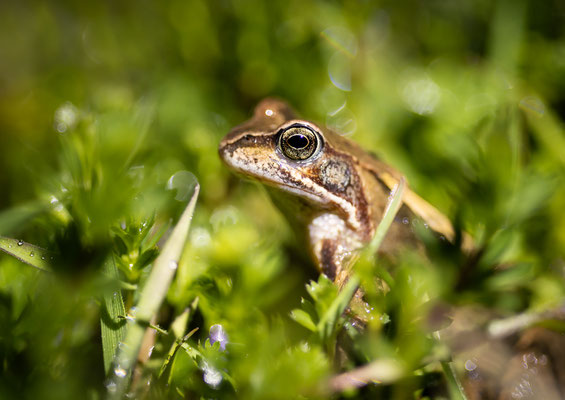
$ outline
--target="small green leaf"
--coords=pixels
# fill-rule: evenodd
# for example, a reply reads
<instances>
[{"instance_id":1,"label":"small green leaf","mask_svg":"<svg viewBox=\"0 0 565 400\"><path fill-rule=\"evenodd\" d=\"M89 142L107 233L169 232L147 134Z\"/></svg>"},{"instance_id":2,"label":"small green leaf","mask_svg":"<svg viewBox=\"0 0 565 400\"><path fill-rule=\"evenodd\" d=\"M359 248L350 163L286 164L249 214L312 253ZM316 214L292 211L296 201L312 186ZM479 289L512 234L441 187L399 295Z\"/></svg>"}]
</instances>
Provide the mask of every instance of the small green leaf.
<instances>
[{"instance_id":1,"label":"small green leaf","mask_svg":"<svg viewBox=\"0 0 565 400\"><path fill-rule=\"evenodd\" d=\"M311 317L306 311L299 309L295 309L291 311L290 316L291 318L304 327L308 329L313 332L316 332L317 330L316 324L313 322Z\"/></svg>"},{"instance_id":2,"label":"small green leaf","mask_svg":"<svg viewBox=\"0 0 565 400\"><path fill-rule=\"evenodd\" d=\"M186 308L180 315L176 317L172 324L170 329L175 337L177 339L181 338L184 334L189 318L190 313L190 309Z\"/></svg>"},{"instance_id":3,"label":"small green leaf","mask_svg":"<svg viewBox=\"0 0 565 400\"><path fill-rule=\"evenodd\" d=\"M319 317L325 314L338 294L338 287L328 278L323 274L319 276L318 282L313 281L305 287L314 301L316 312Z\"/></svg>"},{"instance_id":4,"label":"small green leaf","mask_svg":"<svg viewBox=\"0 0 565 400\"><path fill-rule=\"evenodd\" d=\"M303 298L301 300L301 305L303 310L308 313L312 320L313 321L317 324L319 320L319 316L316 311L316 309L313 303Z\"/></svg>"},{"instance_id":5,"label":"small green leaf","mask_svg":"<svg viewBox=\"0 0 565 400\"><path fill-rule=\"evenodd\" d=\"M333 335L339 319L349 304L359 285L359 278L356 276L352 276L336 298L326 312L322 315L318 324L318 331L321 333L323 341Z\"/></svg>"}]
</instances>

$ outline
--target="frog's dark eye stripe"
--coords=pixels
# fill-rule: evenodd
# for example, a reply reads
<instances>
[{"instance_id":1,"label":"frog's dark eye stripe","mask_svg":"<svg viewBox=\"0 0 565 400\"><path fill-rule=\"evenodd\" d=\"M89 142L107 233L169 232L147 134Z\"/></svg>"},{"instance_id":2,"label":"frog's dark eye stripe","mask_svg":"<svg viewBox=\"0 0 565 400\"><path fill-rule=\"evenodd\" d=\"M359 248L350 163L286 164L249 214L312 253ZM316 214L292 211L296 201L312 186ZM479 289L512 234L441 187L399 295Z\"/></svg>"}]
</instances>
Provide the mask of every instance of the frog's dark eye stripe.
<instances>
[{"instance_id":1,"label":"frog's dark eye stripe","mask_svg":"<svg viewBox=\"0 0 565 400\"><path fill-rule=\"evenodd\" d=\"M318 151L321 146L321 139L318 134L308 127L300 124L296 124L287 128L280 133L279 140L279 147L284 156L292 160L297 160L301 161L306 160L314 156Z\"/></svg>"}]
</instances>

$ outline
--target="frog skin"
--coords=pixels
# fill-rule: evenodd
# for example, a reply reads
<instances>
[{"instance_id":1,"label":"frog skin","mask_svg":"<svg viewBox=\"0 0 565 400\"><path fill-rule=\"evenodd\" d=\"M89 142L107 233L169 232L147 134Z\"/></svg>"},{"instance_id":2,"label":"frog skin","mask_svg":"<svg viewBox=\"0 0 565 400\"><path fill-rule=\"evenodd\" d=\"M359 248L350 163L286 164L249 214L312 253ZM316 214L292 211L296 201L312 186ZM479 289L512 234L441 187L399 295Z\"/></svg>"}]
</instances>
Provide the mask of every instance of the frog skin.
<instances>
[{"instance_id":1,"label":"frog skin","mask_svg":"<svg viewBox=\"0 0 565 400\"><path fill-rule=\"evenodd\" d=\"M352 141L332 131L305 120L299 119L295 113L285 102L275 99L265 99L257 106L251 119L234 128L224 137L219 146L219 155L227 166L244 177L253 179L266 185L273 201L287 218L299 237L304 240L317 268L340 286L347 280L348 266L357 251L370 242L383 215L391 191L402 178L401 174L360 147ZM403 196L403 203L379 250L379 255L392 256L407 245L419 246L411 224L417 216L430 228L449 240L454 239L454 231L449 219L406 187Z\"/></svg>"}]
</instances>

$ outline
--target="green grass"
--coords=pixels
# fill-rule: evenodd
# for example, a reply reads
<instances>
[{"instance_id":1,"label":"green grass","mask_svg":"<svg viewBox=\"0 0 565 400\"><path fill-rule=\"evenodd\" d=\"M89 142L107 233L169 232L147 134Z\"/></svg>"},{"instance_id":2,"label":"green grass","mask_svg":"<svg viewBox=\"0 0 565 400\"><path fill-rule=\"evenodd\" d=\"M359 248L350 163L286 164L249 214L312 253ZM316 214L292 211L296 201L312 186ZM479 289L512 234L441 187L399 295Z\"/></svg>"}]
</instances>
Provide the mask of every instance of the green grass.
<instances>
[{"instance_id":1,"label":"green grass","mask_svg":"<svg viewBox=\"0 0 565 400\"><path fill-rule=\"evenodd\" d=\"M460 398L459 380L465 380L464 356L447 347L440 334L448 321L435 319L438 305L453 310L476 310L476 328L501 337L538 323L560 333L564 329L555 311L564 301L565 195L565 50L563 10L558 3L525 1L395 2L269 1L175 1L167 2L1 2L0 15L0 248L0 398L103 399L130 390L136 398L234 398L257 399L320 398ZM393 266L381 259L362 258L356 266L368 303L366 329L359 330L340 315L355 283L341 294L308 264L306 252L295 243L289 227L261 189L230 174L217 157L217 145L230 128L248 118L254 105L266 95L287 99L303 116L341 131L403 172L412 189L448 215L460 232L468 231L481 251L474 258L420 230L429 256L407 252ZM173 278L155 290L151 283L169 243L174 238L197 177L200 189L188 235ZM210 327L220 324L229 337L225 350L210 338ZM129 379L137 346L152 353ZM388 292L373 290L374 275L387 282ZM365 379L368 385L342 386L351 376ZM113 386L116 367L124 368L126 379ZM155 337L141 346L138 339L147 330Z\"/></svg>"}]
</instances>

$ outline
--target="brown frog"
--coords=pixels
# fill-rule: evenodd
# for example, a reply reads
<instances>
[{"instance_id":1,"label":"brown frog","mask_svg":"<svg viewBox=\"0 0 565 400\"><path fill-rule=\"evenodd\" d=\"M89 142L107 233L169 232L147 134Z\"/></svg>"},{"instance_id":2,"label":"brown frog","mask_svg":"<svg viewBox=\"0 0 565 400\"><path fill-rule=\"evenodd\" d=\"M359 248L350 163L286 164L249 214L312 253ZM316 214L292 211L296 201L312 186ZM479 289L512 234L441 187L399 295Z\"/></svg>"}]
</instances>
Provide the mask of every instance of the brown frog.
<instances>
[{"instance_id":1,"label":"brown frog","mask_svg":"<svg viewBox=\"0 0 565 400\"><path fill-rule=\"evenodd\" d=\"M332 131L297 117L295 113L285 102L274 99L265 99L256 107L252 118L231 130L219 145L219 153L222 160L232 169L246 177L256 180L266 185L274 202L287 218L295 230L305 241L317 268L341 286L347 278L347 266L352 255L370 241L383 215L391 190L403 178L398 172L361 148L354 142ZM418 245L411 224L416 215L431 229L450 240L454 238L454 230L448 219L434 207L407 188L403 197L403 204L380 249L380 254L391 255L407 244Z\"/></svg>"}]
</instances>

